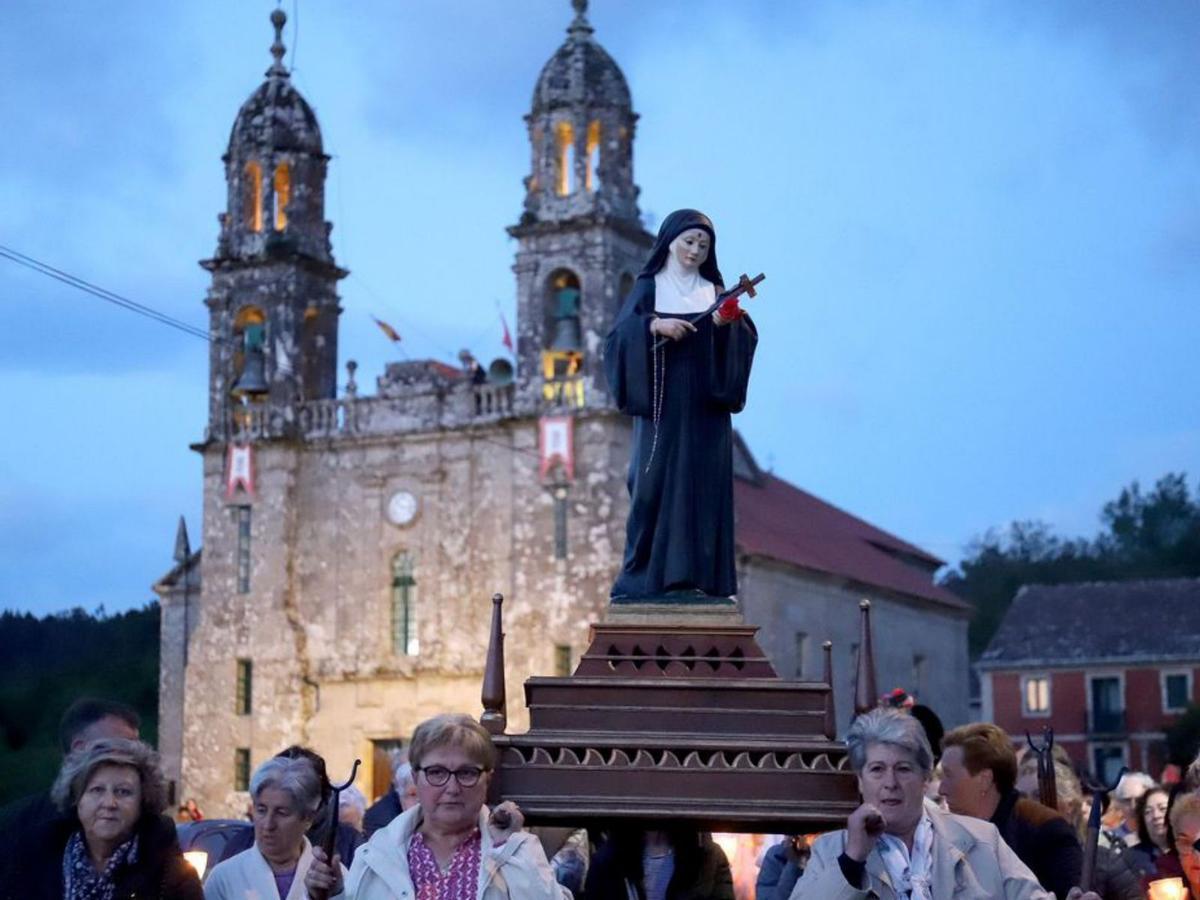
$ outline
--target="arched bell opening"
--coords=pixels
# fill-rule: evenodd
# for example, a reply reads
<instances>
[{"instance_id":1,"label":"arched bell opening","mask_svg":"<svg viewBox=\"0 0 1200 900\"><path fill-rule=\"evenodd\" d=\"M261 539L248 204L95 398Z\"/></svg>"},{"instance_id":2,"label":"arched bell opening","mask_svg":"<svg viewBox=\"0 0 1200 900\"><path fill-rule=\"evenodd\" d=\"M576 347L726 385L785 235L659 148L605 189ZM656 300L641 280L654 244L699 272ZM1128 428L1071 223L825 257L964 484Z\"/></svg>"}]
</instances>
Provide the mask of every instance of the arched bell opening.
<instances>
[{"instance_id":1,"label":"arched bell opening","mask_svg":"<svg viewBox=\"0 0 1200 900\"><path fill-rule=\"evenodd\" d=\"M243 169L241 189L242 207L242 220L245 227L252 232L261 232L263 227L263 188L262 167L257 161L251 160L246 163Z\"/></svg>"},{"instance_id":2,"label":"arched bell opening","mask_svg":"<svg viewBox=\"0 0 1200 900\"><path fill-rule=\"evenodd\" d=\"M576 190L575 178L575 134L573 125L567 121L559 121L555 127L556 189L559 196L568 196Z\"/></svg>"},{"instance_id":3,"label":"arched bell opening","mask_svg":"<svg viewBox=\"0 0 1200 900\"><path fill-rule=\"evenodd\" d=\"M276 166L273 179L273 210L274 230L279 231L285 230L288 220L287 208L291 198L291 171L288 162L281 162Z\"/></svg>"},{"instance_id":4,"label":"arched bell opening","mask_svg":"<svg viewBox=\"0 0 1200 900\"><path fill-rule=\"evenodd\" d=\"M544 304L542 367L544 398L552 403L579 406L583 405L582 371L584 352L581 323L581 289L579 276L570 269L561 268L552 272L547 280Z\"/></svg>"},{"instance_id":5,"label":"arched bell opening","mask_svg":"<svg viewBox=\"0 0 1200 900\"><path fill-rule=\"evenodd\" d=\"M601 140L601 125L599 120L592 120L588 126L585 145L586 155L585 189L590 193L597 190L601 187L600 172Z\"/></svg>"},{"instance_id":6,"label":"arched bell opening","mask_svg":"<svg viewBox=\"0 0 1200 900\"><path fill-rule=\"evenodd\" d=\"M254 306L245 306L235 315L231 337L234 343L233 364L233 378L229 393L236 400L260 400L270 391L266 378L266 358L265 353L266 333L266 318L261 308Z\"/></svg>"}]
</instances>

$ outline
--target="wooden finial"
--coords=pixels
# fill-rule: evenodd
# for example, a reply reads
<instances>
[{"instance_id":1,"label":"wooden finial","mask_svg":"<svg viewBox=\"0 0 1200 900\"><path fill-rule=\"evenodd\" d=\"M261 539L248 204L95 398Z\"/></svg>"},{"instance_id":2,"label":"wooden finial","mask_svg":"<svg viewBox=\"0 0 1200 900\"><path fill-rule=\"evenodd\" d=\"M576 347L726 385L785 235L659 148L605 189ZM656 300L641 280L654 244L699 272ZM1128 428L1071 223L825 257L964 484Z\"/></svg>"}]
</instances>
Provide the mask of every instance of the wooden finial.
<instances>
[{"instance_id":1,"label":"wooden finial","mask_svg":"<svg viewBox=\"0 0 1200 900\"><path fill-rule=\"evenodd\" d=\"M856 716L868 711L876 706L878 696L875 673L875 667L871 635L870 614L871 602L865 598L859 602L860 612L860 638L856 665L854 711Z\"/></svg>"},{"instance_id":2,"label":"wooden finial","mask_svg":"<svg viewBox=\"0 0 1200 900\"><path fill-rule=\"evenodd\" d=\"M836 723L836 715L833 688L833 680L832 641L823 641L824 667L823 679L828 686L828 693L826 694L824 716L824 735L830 740L834 740L837 732Z\"/></svg>"},{"instance_id":3,"label":"wooden finial","mask_svg":"<svg viewBox=\"0 0 1200 900\"><path fill-rule=\"evenodd\" d=\"M502 621L503 595L497 592L492 599L493 605L490 636L487 656L485 665L481 698L484 711L479 722L492 734L503 734L507 724L506 706L505 674Z\"/></svg>"}]
</instances>

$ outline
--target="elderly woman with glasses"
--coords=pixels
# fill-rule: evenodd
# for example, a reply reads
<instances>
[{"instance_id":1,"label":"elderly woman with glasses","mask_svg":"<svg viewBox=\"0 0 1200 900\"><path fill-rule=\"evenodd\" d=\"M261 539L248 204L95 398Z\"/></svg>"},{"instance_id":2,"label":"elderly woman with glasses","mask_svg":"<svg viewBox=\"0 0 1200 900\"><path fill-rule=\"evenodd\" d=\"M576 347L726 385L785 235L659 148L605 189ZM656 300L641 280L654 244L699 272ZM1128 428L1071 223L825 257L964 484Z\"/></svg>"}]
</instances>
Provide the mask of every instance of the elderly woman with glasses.
<instances>
[{"instance_id":1,"label":"elderly woman with glasses","mask_svg":"<svg viewBox=\"0 0 1200 900\"><path fill-rule=\"evenodd\" d=\"M310 760L303 756L278 755L262 763L254 773L249 785L253 823L254 846L224 860L213 869L205 885L205 900L240 900L254 897L305 900L305 878L313 858L312 846L306 835L322 802L322 780Z\"/></svg>"},{"instance_id":2,"label":"elderly woman with glasses","mask_svg":"<svg viewBox=\"0 0 1200 900\"><path fill-rule=\"evenodd\" d=\"M73 751L66 757L50 794L62 816L38 846L15 861L11 878L0 886L0 896L7 898L60 898L70 900L120 900L133 897L166 900L201 900L200 880L181 854L172 821L160 814L166 805L166 791L156 752L143 742L120 738L103 738Z\"/></svg>"},{"instance_id":3,"label":"elderly woman with glasses","mask_svg":"<svg viewBox=\"0 0 1200 900\"><path fill-rule=\"evenodd\" d=\"M326 865L320 848L306 878L309 891L354 900L398 900L403 897L433 897L460 900L553 900L566 896L557 884L538 839L520 828L524 819L514 804L504 803L491 813L484 804L490 779L496 765L497 752L486 730L469 716L449 714L429 719L416 728L408 753L415 779L418 803L378 831L357 852L346 879Z\"/></svg>"},{"instance_id":4,"label":"elderly woman with glasses","mask_svg":"<svg viewBox=\"0 0 1200 900\"><path fill-rule=\"evenodd\" d=\"M858 777L863 802L850 816L845 829L820 836L813 844L809 863L790 900L816 900L878 897L882 900L950 898L1005 898L1009 900L1053 900L1054 895L1043 888L988 821L947 813L924 799L933 768L933 756L922 725L905 711L878 708L862 715L852 725L846 737L850 763ZM1100 900L1097 896L1072 887L1069 900Z\"/></svg>"}]
</instances>

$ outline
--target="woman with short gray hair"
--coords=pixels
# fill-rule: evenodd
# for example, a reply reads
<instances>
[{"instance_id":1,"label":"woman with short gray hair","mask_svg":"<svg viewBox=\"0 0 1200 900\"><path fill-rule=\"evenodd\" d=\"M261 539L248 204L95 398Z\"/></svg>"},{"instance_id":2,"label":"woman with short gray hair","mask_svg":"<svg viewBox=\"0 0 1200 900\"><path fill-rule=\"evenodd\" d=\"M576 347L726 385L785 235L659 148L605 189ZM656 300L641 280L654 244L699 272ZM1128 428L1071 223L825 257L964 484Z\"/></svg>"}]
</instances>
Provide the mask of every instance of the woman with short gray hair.
<instances>
[{"instance_id":1,"label":"woman with short gray hair","mask_svg":"<svg viewBox=\"0 0 1200 900\"><path fill-rule=\"evenodd\" d=\"M63 816L50 841L14 863L13 883L0 888L21 888L13 897L54 897L69 900L110 900L132 896L178 900L198 900L202 895L198 877L181 855L172 821L161 815L167 799L157 753L146 744L133 740L106 737L67 755L50 793Z\"/></svg>"},{"instance_id":2,"label":"woman with short gray hair","mask_svg":"<svg viewBox=\"0 0 1200 900\"><path fill-rule=\"evenodd\" d=\"M933 756L922 725L904 710L877 708L857 717L846 737L850 763L858 778L863 803L849 816L845 830L824 834L814 842L808 865L790 900L827 900L873 896L886 900L931 900L932 896L951 897L963 890L973 896L1017 900L1055 900L1004 842L992 823L952 814L925 802L925 790L933 770ZM1100 900L1095 894L1072 888L1067 900Z\"/></svg>"},{"instance_id":3,"label":"woman with short gray hair","mask_svg":"<svg viewBox=\"0 0 1200 900\"><path fill-rule=\"evenodd\" d=\"M322 803L322 782L310 761L303 757L275 756L262 763L252 775L249 786L254 828L254 846L214 866L205 886L205 900L241 900L247 896L278 897L284 900L303 900L305 896L304 879L312 860L312 847L305 835Z\"/></svg>"},{"instance_id":4,"label":"woman with short gray hair","mask_svg":"<svg viewBox=\"0 0 1200 900\"><path fill-rule=\"evenodd\" d=\"M858 717L851 726L845 738L850 765L857 774L861 774L866 765L868 747L875 744L890 745L908 754L927 778L931 777L934 765L933 754L923 726L911 714L895 715L884 715L881 709Z\"/></svg>"}]
</instances>

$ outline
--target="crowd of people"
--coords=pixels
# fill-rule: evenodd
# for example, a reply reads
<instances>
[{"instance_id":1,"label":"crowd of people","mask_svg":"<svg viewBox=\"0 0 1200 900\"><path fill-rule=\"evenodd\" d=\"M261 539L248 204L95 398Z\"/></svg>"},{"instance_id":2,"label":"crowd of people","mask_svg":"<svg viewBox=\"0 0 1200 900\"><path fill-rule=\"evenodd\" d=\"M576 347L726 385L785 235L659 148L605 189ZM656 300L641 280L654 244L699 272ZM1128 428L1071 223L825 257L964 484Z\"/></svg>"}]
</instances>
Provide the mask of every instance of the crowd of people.
<instances>
[{"instance_id":1,"label":"crowd of people","mask_svg":"<svg viewBox=\"0 0 1200 900\"><path fill-rule=\"evenodd\" d=\"M140 722L134 711L118 703L84 699L66 711L60 731L63 764L51 788L0 810L0 900L159 898L163 900L565 900L735 900L734 878L722 847L708 833L666 822L664 830L618 829L602 834L567 828L525 828L521 810L508 801L490 809L485 803L498 756L488 732L468 715L440 714L418 726L406 751L394 758L392 789L371 806L356 787L342 792L335 823L329 809L333 793L322 757L307 747L291 746L258 765L249 782L251 828L231 839L203 883L182 854L173 821L161 814L168 801L157 753L139 738ZM981 722L942 732L936 718L886 698L882 706L856 718L845 740L863 800L841 830L818 835L792 834L765 849L758 874L756 900L1003 898L1075 900L1200 900L1200 759L1178 783L1164 787L1140 772L1126 775L1108 800L1092 866L1085 863L1086 825L1091 801L1068 755L1054 747L1057 808L1040 804L1037 757L1018 753L1002 729ZM180 817L192 822L203 815L193 802L180 804Z\"/></svg>"}]
</instances>

